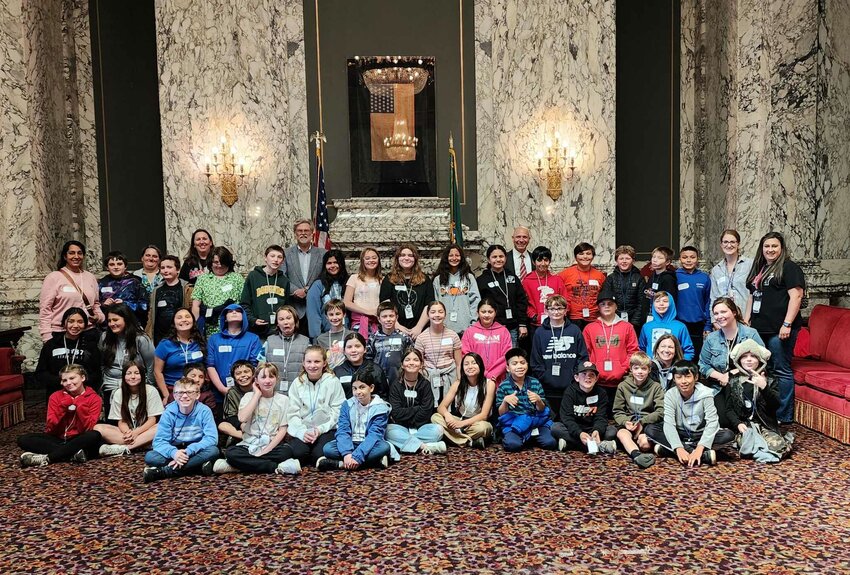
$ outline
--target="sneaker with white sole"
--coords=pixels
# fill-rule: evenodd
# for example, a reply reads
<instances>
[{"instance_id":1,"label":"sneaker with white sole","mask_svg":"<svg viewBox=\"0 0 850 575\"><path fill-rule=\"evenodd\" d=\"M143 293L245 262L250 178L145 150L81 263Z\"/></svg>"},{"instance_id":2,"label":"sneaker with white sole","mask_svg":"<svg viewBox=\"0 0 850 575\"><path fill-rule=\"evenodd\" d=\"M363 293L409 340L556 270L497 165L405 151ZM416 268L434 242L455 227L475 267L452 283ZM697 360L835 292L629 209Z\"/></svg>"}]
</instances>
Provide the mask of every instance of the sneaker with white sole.
<instances>
[{"instance_id":1,"label":"sneaker with white sole","mask_svg":"<svg viewBox=\"0 0 850 575\"><path fill-rule=\"evenodd\" d=\"M145 484L164 479L167 477L167 473L165 471L162 467L152 466L146 466L143 471L143 481Z\"/></svg>"},{"instance_id":2,"label":"sneaker with white sole","mask_svg":"<svg viewBox=\"0 0 850 575\"><path fill-rule=\"evenodd\" d=\"M100 446L98 453L100 457L118 456L130 454L130 450L125 445L109 444L104 444Z\"/></svg>"},{"instance_id":3,"label":"sneaker with white sole","mask_svg":"<svg viewBox=\"0 0 850 575\"><path fill-rule=\"evenodd\" d=\"M445 442L441 441L436 441L438 442L424 443L423 446L424 446L423 453L432 454L444 454L447 452L447 448Z\"/></svg>"},{"instance_id":4,"label":"sneaker with white sole","mask_svg":"<svg viewBox=\"0 0 850 575\"><path fill-rule=\"evenodd\" d=\"M297 459L291 458L285 461L280 463L275 470L275 474L282 474L299 475L302 469L300 463Z\"/></svg>"},{"instance_id":5,"label":"sneaker with white sole","mask_svg":"<svg viewBox=\"0 0 850 575\"><path fill-rule=\"evenodd\" d=\"M567 447L567 442L563 438L559 438L558 441L558 452L562 452L566 451Z\"/></svg>"},{"instance_id":6,"label":"sneaker with white sole","mask_svg":"<svg viewBox=\"0 0 850 575\"><path fill-rule=\"evenodd\" d=\"M388 456L383 456L380 462L380 466L385 469L389 467L389 460Z\"/></svg>"},{"instance_id":7,"label":"sneaker with white sole","mask_svg":"<svg viewBox=\"0 0 850 575\"><path fill-rule=\"evenodd\" d=\"M473 448L482 450L486 448L486 443L484 438L482 437L472 440L471 445Z\"/></svg>"},{"instance_id":8,"label":"sneaker with white sole","mask_svg":"<svg viewBox=\"0 0 850 575\"><path fill-rule=\"evenodd\" d=\"M705 449L701 456L701 463L705 465L716 465L716 454L715 450L711 449Z\"/></svg>"},{"instance_id":9,"label":"sneaker with white sole","mask_svg":"<svg viewBox=\"0 0 850 575\"><path fill-rule=\"evenodd\" d=\"M84 463L88 460L85 452L83 449L79 449L71 458L71 462L76 463Z\"/></svg>"},{"instance_id":10,"label":"sneaker with white sole","mask_svg":"<svg viewBox=\"0 0 850 575\"><path fill-rule=\"evenodd\" d=\"M239 470L228 463L226 459L222 458L216 460L213 464L212 470L214 474L218 474L235 473L239 471Z\"/></svg>"},{"instance_id":11,"label":"sneaker with white sole","mask_svg":"<svg viewBox=\"0 0 850 575\"><path fill-rule=\"evenodd\" d=\"M616 442L613 440L604 440L599 443L599 452L606 454L615 454L617 450L616 446Z\"/></svg>"},{"instance_id":12,"label":"sneaker with white sole","mask_svg":"<svg viewBox=\"0 0 850 575\"><path fill-rule=\"evenodd\" d=\"M49 464L49 459L47 455L43 454L38 454L30 452L23 452L20 457L20 463L21 467L45 466Z\"/></svg>"},{"instance_id":13,"label":"sneaker with white sole","mask_svg":"<svg viewBox=\"0 0 850 575\"><path fill-rule=\"evenodd\" d=\"M323 456L318 458L316 464L316 469L320 471L327 471L339 469L341 462L336 460L331 459Z\"/></svg>"}]
</instances>

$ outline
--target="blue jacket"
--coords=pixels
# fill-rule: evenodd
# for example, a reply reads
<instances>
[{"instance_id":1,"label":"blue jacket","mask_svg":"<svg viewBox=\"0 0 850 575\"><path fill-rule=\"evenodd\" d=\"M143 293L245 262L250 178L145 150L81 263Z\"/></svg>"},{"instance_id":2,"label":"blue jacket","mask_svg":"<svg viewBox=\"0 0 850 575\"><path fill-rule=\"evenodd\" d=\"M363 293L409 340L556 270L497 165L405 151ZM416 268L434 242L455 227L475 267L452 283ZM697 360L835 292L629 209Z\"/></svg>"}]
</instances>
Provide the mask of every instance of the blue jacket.
<instances>
[{"instance_id":1,"label":"blue jacket","mask_svg":"<svg viewBox=\"0 0 850 575\"><path fill-rule=\"evenodd\" d=\"M248 331L248 322L247 315L237 302L229 305L223 310L219 319L220 332L209 337L207 351L207 366L214 368L222 382L226 382L231 377L230 372L232 364L238 360L248 360L256 367L262 352L262 345L258 336ZM227 311L237 309L242 312L242 328L238 335L232 335L227 331L226 320ZM224 399L215 386L213 389L217 403L221 403Z\"/></svg>"},{"instance_id":2,"label":"blue jacket","mask_svg":"<svg viewBox=\"0 0 850 575\"><path fill-rule=\"evenodd\" d=\"M324 286L321 280L315 280L307 292L307 306L306 314L308 319L309 335L312 342L321 334L330 331L331 327L322 309L325 303L331 299L343 299L344 287L338 282L333 282L328 294L323 294L324 290ZM348 326L347 314L343 325Z\"/></svg>"},{"instance_id":3,"label":"blue jacket","mask_svg":"<svg viewBox=\"0 0 850 575\"><path fill-rule=\"evenodd\" d=\"M685 325L676 319L677 311L675 300L668 297L670 304L668 309L663 315L659 315L653 304L651 313L654 320L646 323L642 328L639 338L639 347L652 357L655 344L660 337L669 333L677 338L682 348L685 359L692 360L695 352L690 336Z\"/></svg>"},{"instance_id":4,"label":"blue jacket","mask_svg":"<svg viewBox=\"0 0 850 575\"><path fill-rule=\"evenodd\" d=\"M172 401L165 409L159 421L156 434L152 443L153 450L165 457L173 459L178 444L188 444L185 450L189 457L217 444L218 440L218 432L211 409L197 400L192 411L184 415L180 410L177 401Z\"/></svg>"},{"instance_id":5,"label":"blue jacket","mask_svg":"<svg viewBox=\"0 0 850 575\"><path fill-rule=\"evenodd\" d=\"M677 300L678 312L677 320L689 323L704 322L704 331L710 331L712 327L710 305L710 297L711 285L710 276L703 271L697 269L690 273L681 268L676 270L678 286L678 296Z\"/></svg>"},{"instance_id":6,"label":"blue jacket","mask_svg":"<svg viewBox=\"0 0 850 575\"><path fill-rule=\"evenodd\" d=\"M550 410L547 406L544 410L533 415L509 411L499 417L499 424L504 434L511 432L515 433L521 437L524 444L529 438L533 430L539 428L549 428L553 425L550 416Z\"/></svg>"},{"instance_id":7,"label":"blue jacket","mask_svg":"<svg viewBox=\"0 0 850 575\"><path fill-rule=\"evenodd\" d=\"M581 330L567 319L563 328L552 328L548 317L535 332L533 338L531 357L531 371L533 376L540 381L546 390L565 390L573 380L573 375L576 364L588 360L589 356ZM552 366L557 363L561 368L558 376L552 375Z\"/></svg>"},{"instance_id":8,"label":"blue jacket","mask_svg":"<svg viewBox=\"0 0 850 575\"><path fill-rule=\"evenodd\" d=\"M366 431L364 440L355 446L352 439L352 427L350 417L351 410L355 408L354 404L358 401L355 397L351 397L342 404L335 437L337 442L337 448L343 456L350 454L360 465L364 462L368 453L381 441L385 441L385 435L391 409L389 404L382 400L379 396L374 396L368 407L367 416Z\"/></svg>"},{"instance_id":9,"label":"blue jacket","mask_svg":"<svg viewBox=\"0 0 850 575\"><path fill-rule=\"evenodd\" d=\"M707 378L712 369L721 373L725 373L729 370L728 357L728 353L731 348L727 348L725 337L722 330L717 330L708 335L704 340L703 346L699 358L699 368L700 374ZM765 347L763 340L755 329L740 323L739 322L737 336L731 347L746 340L753 340L763 347Z\"/></svg>"}]
</instances>

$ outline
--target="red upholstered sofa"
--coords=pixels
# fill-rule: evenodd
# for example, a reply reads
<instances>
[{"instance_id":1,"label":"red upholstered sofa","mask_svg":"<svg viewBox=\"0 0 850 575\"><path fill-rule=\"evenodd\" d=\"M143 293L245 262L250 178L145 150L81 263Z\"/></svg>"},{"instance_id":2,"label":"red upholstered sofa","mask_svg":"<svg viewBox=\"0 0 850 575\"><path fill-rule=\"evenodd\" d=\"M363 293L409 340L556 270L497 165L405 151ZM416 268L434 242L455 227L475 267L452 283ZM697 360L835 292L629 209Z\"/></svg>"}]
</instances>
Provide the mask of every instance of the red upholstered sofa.
<instances>
[{"instance_id":1,"label":"red upholstered sofa","mask_svg":"<svg viewBox=\"0 0 850 575\"><path fill-rule=\"evenodd\" d=\"M792 362L795 384L795 419L798 423L845 443L850 443L850 309L823 305L818 305L813 308L809 321L808 333L801 331Z\"/></svg>"},{"instance_id":2,"label":"red upholstered sofa","mask_svg":"<svg viewBox=\"0 0 850 575\"><path fill-rule=\"evenodd\" d=\"M23 357L15 355L13 348L0 348L0 429L5 429L24 420L24 408L23 393L24 379L20 372L20 365Z\"/></svg>"}]
</instances>

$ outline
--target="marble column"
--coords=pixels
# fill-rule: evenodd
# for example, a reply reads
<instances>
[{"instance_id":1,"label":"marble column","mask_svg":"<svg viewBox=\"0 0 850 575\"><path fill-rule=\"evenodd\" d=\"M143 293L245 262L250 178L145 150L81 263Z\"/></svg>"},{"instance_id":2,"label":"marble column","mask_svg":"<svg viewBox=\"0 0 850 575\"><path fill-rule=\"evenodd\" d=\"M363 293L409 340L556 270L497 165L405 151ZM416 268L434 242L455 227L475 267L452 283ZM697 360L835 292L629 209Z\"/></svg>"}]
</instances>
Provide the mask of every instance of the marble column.
<instances>
[{"instance_id":1,"label":"marble column","mask_svg":"<svg viewBox=\"0 0 850 575\"><path fill-rule=\"evenodd\" d=\"M310 198L303 17L301 0L265 0L192 2L165 0L156 3L157 46L167 242L170 252L184 254L191 234L196 227L209 229L216 244L230 247L245 270L261 261L264 248L271 243L289 243L292 223L300 217L310 217ZM245 187L238 189L239 199L231 208L223 204L218 190L209 191L206 184L204 159L224 134L246 158L250 173Z\"/></svg>"},{"instance_id":2,"label":"marble column","mask_svg":"<svg viewBox=\"0 0 850 575\"><path fill-rule=\"evenodd\" d=\"M615 30L614 3L600 0L578 3L567 0L528 3L515 0L475 0L475 39L479 231L488 242L508 242L514 225L528 225L532 231L532 245L545 244L552 248L556 267L572 260L572 246L581 241L591 241L600 255L599 263L608 263L614 247ZM576 156L576 179L564 180L563 197L553 202L545 193L545 184L538 178L536 154L544 149L544 141L558 131Z\"/></svg>"}]
</instances>

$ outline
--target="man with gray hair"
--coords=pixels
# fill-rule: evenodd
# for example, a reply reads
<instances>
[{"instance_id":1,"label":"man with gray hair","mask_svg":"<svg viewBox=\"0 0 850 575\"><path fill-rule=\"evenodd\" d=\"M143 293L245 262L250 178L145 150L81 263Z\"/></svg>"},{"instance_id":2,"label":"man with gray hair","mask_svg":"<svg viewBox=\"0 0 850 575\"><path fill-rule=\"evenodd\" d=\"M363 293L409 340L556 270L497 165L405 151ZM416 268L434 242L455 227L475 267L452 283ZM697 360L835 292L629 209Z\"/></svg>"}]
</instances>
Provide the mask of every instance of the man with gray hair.
<instances>
[{"instance_id":1,"label":"man with gray hair","mask_svg":"<svg viewBox=\"0 0 850 575\"><path fill-rule=\"evenodd\" d=\"M305 335L309 334L306 313L306 302L307 292L311 284L319 277L322 267L322 261L326 250L312 245L314 226L310 219L303 218L296 221L293 226L296 243L285 250L285 258L282 268L283 273L289 278L292 295L291 303L298 313L299 317L299 332Z\"/></svg>"}]
</instances>

